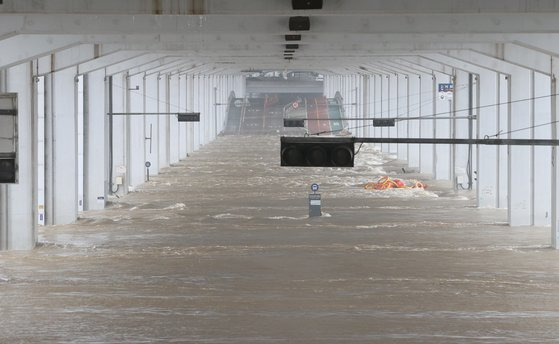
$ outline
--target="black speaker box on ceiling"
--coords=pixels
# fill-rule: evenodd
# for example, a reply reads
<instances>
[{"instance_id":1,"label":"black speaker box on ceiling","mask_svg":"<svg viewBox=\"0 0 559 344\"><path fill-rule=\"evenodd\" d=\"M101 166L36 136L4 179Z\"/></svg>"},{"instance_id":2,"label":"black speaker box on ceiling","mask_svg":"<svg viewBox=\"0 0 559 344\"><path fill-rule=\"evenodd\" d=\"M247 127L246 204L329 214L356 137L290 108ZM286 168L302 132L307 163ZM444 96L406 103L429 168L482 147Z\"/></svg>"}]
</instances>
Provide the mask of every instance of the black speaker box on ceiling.
<instances>
[{"instance_id":1,"label":"black speaker box on ceiling","mask_svg":"<svg viewBox=\"0 0 559 344\"><path fill-rule=\"evenodd\" d=\"M322 9L323 4L323 0L292 0L292 6L294 10L305 10L318 9Z\"/></svg>"},{"instance_id":2,"label":"black speaker box on ceiling","mask_svg":"<svg viewBox=\"0 0 559 344\"><path fill-rule=\"evenodd\" d=\"M300 41L301 39L301 35L292 34L289 34L285 35L285 40L288 41Z\"/></svg>"},{"instance_id":3,"label":"black speaker box on ceiling","mask_svg":"<svg viewBox=\"0 0 559 344\"><path fill-rule=\"evenodd\" d=\"M299 45L297 44L286 44L286 47L285 45L286 50L291 50L298 49L299 47Z\"/></svg>"},{"instance_id":4,"label":"black speaker box on ceiling","mask_svg":"<svg viewBox=\"0 0 559 344\"><path fill-rule=\"evenodd\" d=\"M289 20L289 30L292 31L306 31L310 30L310 17L298 16L296 17L290 17Z\"/></svg>"}]
</instances>

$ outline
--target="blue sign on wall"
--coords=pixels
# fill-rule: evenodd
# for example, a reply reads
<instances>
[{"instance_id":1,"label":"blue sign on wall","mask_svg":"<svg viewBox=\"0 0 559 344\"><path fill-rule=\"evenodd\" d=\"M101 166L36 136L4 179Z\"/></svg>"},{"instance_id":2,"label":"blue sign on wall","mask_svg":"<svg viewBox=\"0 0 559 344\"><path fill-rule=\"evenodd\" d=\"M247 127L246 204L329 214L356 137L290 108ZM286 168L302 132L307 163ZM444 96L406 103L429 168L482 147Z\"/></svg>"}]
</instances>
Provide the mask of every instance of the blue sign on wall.
<instances>
[{"instance_id":1,"label":"blue sign on wall","mask_svg":"<svg viewBox=\"0 0 559 344\"><path fill-rule=\"evenodd\" d=\"M438 92L453 92L454 88L454 87L453 83L439 83L438 86Z\"/></svg>"}]
</instances>

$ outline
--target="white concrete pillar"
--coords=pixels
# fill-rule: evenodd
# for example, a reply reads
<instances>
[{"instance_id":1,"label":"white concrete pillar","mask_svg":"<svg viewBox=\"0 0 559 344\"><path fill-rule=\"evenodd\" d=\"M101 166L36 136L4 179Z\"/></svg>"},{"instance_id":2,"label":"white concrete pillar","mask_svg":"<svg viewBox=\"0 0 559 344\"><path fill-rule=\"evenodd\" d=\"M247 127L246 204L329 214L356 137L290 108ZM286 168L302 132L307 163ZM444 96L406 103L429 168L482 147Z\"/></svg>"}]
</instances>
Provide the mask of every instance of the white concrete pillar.
<instances>
[{"instance_id":1,"label":"white concrete pillar","mask_svg":"<svg viewBox=\"0 0 559 344\"><path fill-rule=\"evenodd\" d=\"M421 101L421 75L409 75L409 82L408 105L408 117L417 117L420 115ZM420 144L408 144L408 166L414 168L419 168L420 160ZM420 120L410 120L408 123L408 130L407 137L414 138L420 138Z\"/></svg>"},{"instance_id":2,"label":"white concrete pillar","mask_svg":"<svg viewBox=\"0 0 559 344\"><path fill-rule=\"evenodd\" d=\"M365 129L366 121L362 120L367 114L365 100L366 93L368 92L368 80L365 75L357 74L358 86L357 92L358 96L357 109L357 118L362 118L358 121L359 125L359 133L361 137L365 137Z\"/></svg>"},{"instance_id":3,"label":"white concrete pillar","mask_svg":"<svg viewBox=\"0 0 559 344\"><path fill-rule=\"evenodd\" d=\"M37 225L45 226L45 218L45 112L46 108L45 97L45 76L35 76L33 95L35 99L34 108L37 114L37 173L36 177L37 183L37 193L36 197L37 211Z\"/></svg>"},{"instance_id":4,"label":"white concrete pillar","mask_svg":"<svg viewBox=\"0 0 559 344\"><path fill-rule=\"evenodd\" d=\"M213 94L212 75L207 75L206 78L206 99L207 97L206 104L206 114L207 112L206 123L207 141L208 143L213 140L213 133L215 128L214 125L214 113L213 98Z\"/></svg>"},{"instance_id":5,"label":"white concrete pillar","mask_svg":"<svg viewBox=\"0 0 559 344\"><path fill-rule=\"evenodd\" d=\"M360 91L361 101L360 107L361 111L361 118L370 118L370 110L369 106L370 100L370 79L369 75L361 75L361 84L362 86ZM367 120L363 120L361 123L362 129L360 134L364 137L368 137L369 125L372 125L372 121Z\"/></svg>"},{"instance_id":6,"label":"white concrete pillar","mask_svg":"<svg viewBox=\"0 0 559 344\"><path fill-rule=\"evenodd\" d=\"M187 94L187 109L195 111L194 102L194 80L192 74L186 74L187 86L186 90ZM187 123L187 155L193 152L195 148L195 132L194 128L195 124L193 123Z\"/></svg>"},{"instance_id":7,"label":"white concrete pillar","mask_svg":"<svg viewBox=\"0 0 559 344\"><path fill-rule=\"evenodd\" d=\"M497 107L492 105L499 103L498 73L487 70L480 70L479 79L479 109L473 113L477 115L477 137L481 138L494 135L498 132L498 122ZM493 208L497 207L498 187L498 146L494 146L476 145L477 155L477 197L478 207L486 207Z\"/></svg>"},{"instance_id":8,"label":"white concrete pillar","mask_svg":"<svg viewBox=\"0 0 559 344\"><path fill-rule=\"evenodd\" d=\"M169 143L170 121L169 116L159 116L158 121L158 135L159 141L158 145L159 153L159 164L160 168L168 167L170 163L170 150ZM166 113L170 112L169 107L168 77L165 73L164 75L159 75L158 80L158 113Z\"/></svg>"},{"instance_id":9,"label":"white concrete pillar","mask_svg":"<svg viewBox=\"0 0 559 344\"><path fill-rule=\"evenodd\" d=\"M532 214L533 204L532 197L532 183L530 182L533 177L532 172L532 147L526 146L509 146L508 169L508 189L509 201L508 205L509 225L514 226L531 225L533 217ZM525 128L531 126L533 115L532 101L523 101L513 102L516 100L529 99L533 93L533 74L528 70L519 70L511 75L511 102L510 106L509 125L509 130ZM516 139L530 139L532 134L531 130L523 130L515 132L509 134L509 138Z\"/></svg>"},{"instance_id":10,"label":"white concrete pillar","mask_svg":"<svg viewBox=\"0 0 559 344\"><path fill-rule=\"evenodd\" d=\"M469 78L469 73L461 70L456 70L454 82L455 90L453 99L454 111L454 117L463 117L469 115L469 90L468 86ZM468 175L467 177L469 154L469 145L453 145L453 166L452 171L454 175L454 181L459 189L468 189ZM453 138L467 139L469 135L468 119L457 119L453 118L452 122L453 128Z\"/></svg>"},{"instance_id":11,"label":"white concrete pillar","mask_svg":"<svg viewBox=\"0 0 559 344\"><path fill-rule=\"evenodd\" d=\"M18 93L18 144L17 148L18 160L18 184L0 185L0 250L28 250L33 248L37 242L36 225L36 193L36 163L37 159L36 154L37 121L36 113L33 109L32 80L32 63L24 63L0 72L0 91Z\"/></svg>"},{"instance_id":12,"label":"white concrete pillar","mask_svg":"<svg viewBox=\"0 0 559 344\"><path fill-rule=\"evenodd\" d=\"M201 121L195 124L195 150L198 150L202 146L203 142L203 118L202 99L203 91L201 88L201 84L202 84L200 75L196 75L194 80L195 84L195 97L196 97L195 101L196 111L201 113Z\"/></svg>"},{"instance_id":13,"label":"white concrete pillar","mask_svg":"<svg viewBox=\"0 0 559 344\"><path fill-rule=\"evenodd\" d=\"M200 106L202 115L202 119L200 124L201 126L201 142L203 146L208 143L209 134L208 129L209 125L208 124L209 116L207 109L208 100L207 79L207 75L200 75L201 98L200 102Z\"/></svg>"},{"instance_id":14,"label":"white concrete pillar","mask_svg":"<svg viewBox=\"0 0 559 344\"><path fill-rule=\"evenodd\" d=\"M382 81L383 77L382 75L374 75L374 91L373 89L374 94L373 99L373 118L382 118L382 93L383 85ZM373 137L382 137L382 132L381 127L372 127ZM382 146L379 144L375 144L375 146Z\"/></svg>"},{"instance_id":15,"label":"white concrete pillar","mask_svg":"<svg viewBox=\"0 0 559 344\"><path fill-rule=\"evenodd\" d=\"M197 112L201 112L200 102L201 98L200 79L199 75L193 75L193 109ZM193 151L198 150L201 144L201 136L200 138L201 130L201 123L193 123L194 137L194 142ZM201 122L203 117L203 114L201 114Z\"/></svg>"},{"instance_id":16,"label":"white concrete pillar","mask_svg":"<svg viewBox=\"0 0 559 344\"><path fill-rule=\"evenodd\" d=\"M533 179L534 181L532 190L533 204L533 224L537 226L551 225L551 189L549 186L551 178L551 169L545 167L551 166L551 147L543 146L532 146L532 153L533 159L532 168ZM531 137L539 139L551 139L551 126L546 124L551 122L551 100L549 97L551 86L551 77L538 73L534 73L534 87L533 118L532 122L534 126L539 126L532 129Z\"/></svg>"},{"instance_id":17,"label":"white concrete pillar","mask_svg":"<svg viewBox=\"0 0 559 344\"><path fill-rule=\"evenodd\" d=\"M359 110L360 110L360 102L361 104L360 97L361 92L360 90L359 75L354 74L350 75L351 91L351 104L352 104L351 108L353 112L353 118L356 118L358 120L353 121L352 125L355 129L354 130L356 137L362 136L362 121L358 119L363 116L362 115Z\"/></svg>"},{"instance_id":18,"label":"white concrete pillar","mask_svg":"<svg viewBox=\"0 0 559 344\"><path fill-rule=\"evenodd\" d=\"M436 105L435 100L434 84L436 81L433 75L427 74L423 74L421 78L420 113L421 117L431 117L435 112L434 106ZM423 173L433 174L434 170L434 145L430 144L422 144L420 147L420 171ZM431 138L435 136L434 127L434 119L423 119L418 121L418 123L420 130L420 138Z\"/></svg>"},{"instance_id":19,"label":"white concrete pillar","mask_svg":"<svg viewBox=\"0 0 559 344\"><path fill-rule=\"evenodd\" d=\"M111 157L112 163L113 188L112 192L121 195L128 193L128 185L129 171L126 170L127 152L126 145L128 132L127 127L128 122L126 116L113 116L112 121L112 153ZM122 74L117 74L112 77L113 82L112 93L112 111L115 113L122 113L127 111L126 104L126 77ZM122 177L123 181L123 185L116 185L116 177Z\"/></svg>"},{"instance_id":20,"label":"white concrete pillar","mask_svg":"<svg viewBox=\"0 0 559 344\"><path fill-rule=\"evenodd\" d=\"M397 109L395 117L400 117L404 118L408 117L408 92L409 84L408 86L409 75L400 74L398 75L397 104ZM401 138L407 138L408 124L408 120L396 121L396 137ZM408 161L408 144L397 144L397 155L398 159Z\"/></svg>"},{"instance_id":21,"label":"white concrete pillar","mask_svg":"<svg viewBox=\"0 0 559 344\"><path fill-rule=\"evenodd\" d=\"M392 118L398 116L398 110L399 84L399 79L398 74L389 74L388 77L389 92L388 103L388 110L387 117ZM396 127L387 127L388 137L393 138L398 137L398 132ZM388 144L388 152L393 154L397 154L398 149L398 144Z\"/></svg>"},{"instance_id":22,"label":"white concrete pillar","mask_svg":"<svg viewBox=\"0 0 559 344\"><path fill-rule=\"evenodd\" d=\"M209 75L207 78L207 83L206 87L207 91L207 96L208 100L206 104L208 117L208 122L207 120L208 128L207 127L208 134L208 142L213 141L215 134L215 121L214 94L213 75Z\"/></svg>"},{"instance_id":23,"label":"white concrete pillar","mask_svg":"<svg viewBox=\"0 0 559 344\"><path fill-rule=\"evenodd\" d=\"M187 157L187 122L179 122L179 159L182 160ZM179 108L181 112L188 112L187 101L186 102L187 94L187 79L185 75L179 75Z\"/></svg>"},{"instance_id":24,"label":"white concrete pillar","mask_svg":"<svg viewBox=\"0 0 559 344\"><path fill-rule=\"evenodd\" d=\"M220 97L218 101L219 104L224 104L218 106L219 113L219 117L218 128L219 128L218 135L224 130L225 126L226 114L228 106L226 105L229 101L228 91L226 85L226 78L224 75L220 75L219 80L219 92Z\"/></svg>"},{"instance_id":25,"label":"white concrete pillar","mask_svg":"<svg viewBox=\"0 0 559 344\"><path fill-rule=\"evenodd\" d=\"M238 76L240 87L241 98L242 97L246 97L246 83L245 76L241 75Z\"/></svg>"},{"instance_id":26,"label":"white concrete pillar","mask_svg":"<svg viewBox=\"0 0 559 344\"><path fill-rule=\"evenodd\" d=\"M204 145L208 143L210 139L211 114L209 107L210 100L209 93L209 87L208 76L202 74L201 79L202 95L202 100L201 104L203 120L201 124L203 128L202 130L203 136L203 141L202 141Z\"/></svg>"},{"instance_id":27,"label":"white concrete pillar","mask_svg":"<svg viewBox=\"0 0 559 344\"><path fill-rule=\"evenodd\" d=\"M218 104L217 106L218 100L218 84L216 75L212 75L211 80L211 99L210 108L212 112L212 140L214 140L217 136L219 128L218 127Z\"/></svg>"},{"instance_id":28,"label":"white concrete pillar","mask_svg":"<svg viewBox=\"0 0 559 344\"><path fill-rule=\"evenodd\" d=\"M231 91L233 91L228 87L227 82L227 75L225 75L224 74L222 83L223 91L223 103L227 103L229 104L230 100ZM228 112L229 105L227 105L223 105L225 106L222 106L223 115L221 123L222 127L221 126L222 130L221 131L225 130Z\"/></svg>"},{"instance_id":29,"label":"white concrete pillar","mask_svg":"<svg viewBox=\"0 0 559 344\"><path fill-rule=\"evenodd\" d=\"M553 146L551 149L551 155L552 161L551 168L551 246L556 249L559 249L559 150L557 146ZM551 122L552 120L551 129L552 139L556 140L559 139L559 108L559 103L557 100L557 96L551 96ZM552 74L551 81L551 85L549 94L556 95L559 90L557 86L557 76L559 76L559 58L552 56L551 60L552 62L551 70Z\"/></svg>"},{"instance_id":30,"label":"white concrete pillar","mask_svg":"<svg viewBox=\"0 0 559 344\"><path fill-rule=\"evenodd\" d=\"M144 183L146 179L145 156L145 115L135 115L133 116L126 116L127 122L127 160L128 182L129 190L133 190L138 186ZM127 96L128 108L131 113L145 113L144 92L144 88L143 75L139 74L131 77L127 77Z\"/></svg>"},{"instance_id":31,"label":"white concrete pillar","mask_svg":"<svg viewBox=\"0 0 559 344\"><path fill-rule=\"evenodd\" d=\"M508 146L499 146L497 151L498 171L498 208L506 209L508 206ZM507 132L508 128L510 107L508 103L510 99L510 75L499 74L499 103L497 116L498 120L498 132ZM508 138L508 135L504 135L500 138Z\"/></svg>"},{"instance_id":32,"label":"white concrete pillar","mask_svg":"<svg viewBox=\"0 0 559 344\"><path fill-rule=\"evenodd\" d=\"M84 75L84 210L95 210L104 209L107 197L106 160L106 142L107 136L106 127L108 120L105 110L105 77L103 69Z\"/></svg>"},{"instance_id":33,"label":"white concrete pillar","mask_svg":"<svg viewBox=\"0 0 559 344\"><path fill-rule=\"evenodd\" d=\"M53 145L53 213L53 224L67 224L72 223L77 219L78 203L78 196L77 155L77 125L75 109L75 83L76 69L72 67L54 73L53 78L52 98L53 124L53 133L52 137Z\"/></svg>"},{"instance_id":34,"label":"white concrete pillar","mask_svg":"<svg viewBox=\"0 0 559 344\"><path fill-rule=\"evenodd\" d=\"M169 116L169 152L170 164L176 164L179 160L179 146L180 142L179 137L179 124L176 116ZM180 95L179 87L180 83L178 74L174 74L169 76L169 112L175 113L176 112L180 112Z\"/></svg>"},{"instance_id":35,"label":"white concrete pillar","mask_svg":"<svg viewBox=\"0 0 559 344\"><path fill-rule=\"evenodd\" d=\"M78 204L78 213L83 212L84 208L84 102L84 88L83 75L77 75L75 78L75 104L76 124L77 146L77 188L78 196L77 200Z\"/></svg>"},{"instance_id":36,"label":"white concrete pillar","mask_svg":"<svg viewBox=\"0 0 559 344\"><path fill-rule=\"evenodd\" d=\"M373 118L373 113L371 103L373 98L374 81L371 75L364 75L363 80L362 101L363 117L369 119ZM371 137L372 124L373 124L372 120L364 120L363 123L363 137Z\"/></svg>"},{"instance_id":37,"label":"white concrete pillar","mask_svg":"<svg viewBox=\"0 0 559 344\"><path fill-rule=\"evenodd\" d=\"M389 105L389 100L391 96L390 91L390 79L388 75L382 75L381 82L382 83L381 90L381 108L380 110L381 118L386 118L390 116L389 108L390 104ZM380 127L380 137L385 138L389 138L389 129L386 127ZM383 152L388 153L389 151L390 144L381 143L381 148Z\"/></svg>"},{"instance_id":38,"label":"white concrete pillar","mask_svg":"<svg viewBox=\"0 0 559 344\"><path fill-rule=\"evenodd\" d=\"M451 138L451 119L444 119L444 117L450 117L452 100L448 99L442 99L438 97L438 84L443 83L451 83L451 76L441 73L434 72L437 86L435 97L435 110L438 115L434 123L435 135L436 138ZM435 161L434 178L440 180L451 180L451 146L438 144L434 146L435 152Z\"/></svg>"},{"instance_id":39,"label":"white concrete pillar","mask_svg":"<svg viewBox=\"0 0 559 344\"><path fill-rule=\"evenodd\" d=\"M198 100L198 104L200 111L201 115L201 119L199 125L199 139L200 147L206 144L206 117L207 113L205 111L205 100L206 102L205 95L205 77L202 75L198 75L198 85L199 89Z\"/></svg>"},{"instance_id":40,"label":"white concrete pillar","mask_svg":"<svg viewBox=\"0 0 559 344\"><path fill-rule=\"evenodd\" d=\"M150 162L151 166L149 170L151 175L157 175L160 169L159 160L159 116L155 115L147 115L145 119L145 137L147 138L144 143L145 156L145 160ZM159 113L159 108L158 103L159 99L158 88L159 83L157 74L153 74L148 76L144 76L144 96L145 108L147 113Z\"/></svg>"}]
</instances>

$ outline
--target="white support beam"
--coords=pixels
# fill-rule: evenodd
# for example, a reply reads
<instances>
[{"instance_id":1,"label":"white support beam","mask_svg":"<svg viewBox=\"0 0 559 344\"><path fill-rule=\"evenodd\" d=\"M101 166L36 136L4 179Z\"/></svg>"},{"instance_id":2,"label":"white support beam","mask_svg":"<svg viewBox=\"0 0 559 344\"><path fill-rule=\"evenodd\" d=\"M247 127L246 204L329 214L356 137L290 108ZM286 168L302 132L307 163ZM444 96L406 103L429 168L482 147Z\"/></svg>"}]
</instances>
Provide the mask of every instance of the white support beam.
<instances>
[{"instance_id":1,"label":"white support beam","mask_svg":"<svg viewBox=\"0 0 559 344\"><path fill-rule=\"evenodd\" d=\"M396 59L397 62L418 65L424 68L426 68L430 71L435 71L443 74L450 75L454 75L454 69L448 65L432 60L426 59L418 55L419 56L412 56L400 57Z\"/></svg>"},{"instance_id":2,"label":"white support beam","mask_svg":"<svg viewBox=\"0 0 559 344\"><path fill-rule=\"evenodd\" d=\"M80 44L75 46L55 52L38 59L39 63L36 72L37 75L41 75L65 69L95 58L96 49L93 44Z\"/></svg>"},{"instance_id":3,"label":"white support beam","mask_svg":"<svg viewBox=\"0 0 559 344\"><path fill-rule=\"evenodd\" d=\"M165 74L174 71L178 71L187 66L190 66L190 68L197 66L195 63L189 62L185 62L184 59L180 59L172 62L167 63L158 67L152 68L148 70L145 71L146 75L151 76L149 75L160 74Z\"/></svg>"},{"instance_id":4,"label":"white support beam","mask_svg":"<svg viewBox=\"0 0 559 344\"><path fill-rule=\"evenodd\" d=\"M389 61L394 65L396 66L400 66L409 70L410 70L410 73L415 74L423 74L427 73L427 74L435 72L437 70L430 69L419 64L412 63L401 59L395 59L397 60L393 60Z\"/></svg>"},{"instance_id":5,"label":"white support beam","mask_svg":"<svg viewBox=\"0 0 559 344\"><path fill-rule=\"evenodd\" d=\"M121 62L114 64L105 66L105 71L106 75L113 75L128 71L129 69L139 67L164 57L166 56L163 54L143 54L143 53L133 57L131 57Z\"/></svg>"},{"instance_id":6,"label":"white support beam","mask_svg":"<svg viewBox=\"0 0 559 344\"><path fill-rule=\"evenodd\" d=\"M39 35L19 35L0 40L0 51L3 51L0 55L0 69L5 68L31 60L47 54L61 50L75 45L79 43L79 41L76 37L69 35L55 35L51 36Z\"/></svg>"},{"instance_id":7,"label":"white support beam","mask_svg":"<svg viewBox=\"0 0 559 344\"><path fill-rule=\"evenodd\" d=\"M78 74L86 74L98 70L102 69L108 66L122 62L138 56L145 53L140 52L130 51L117 51L103 56L98 57L86 62L80 63L78 66Z\"/></svg>"},{"instance_id":8,"label":"white support beam","mask_svg":"<svg viewBox=\"0 0 559 344\"><path fill-rule=\"evenodd\" d=\"M506 61L520 66L526 68L528 68L543 74L550 75L551 73L551 58L549 55L536 50L525 47L515 44L503 44L502 58Z\"/></svg>"},{"instance_id":9,"label":"white support beam","mask_svg":"<svg viewBox=\"0 0 559 344\"><path fill-rule=\"evenodd\" d=\"M153 70L156 70L161 67L168 66L171 64L177 63L183 59L179 57L164 57L147 63L140 66L137 66L128 70L128 75L133 76L139 74L145 74Z\"/></svg>"}]
</instances>

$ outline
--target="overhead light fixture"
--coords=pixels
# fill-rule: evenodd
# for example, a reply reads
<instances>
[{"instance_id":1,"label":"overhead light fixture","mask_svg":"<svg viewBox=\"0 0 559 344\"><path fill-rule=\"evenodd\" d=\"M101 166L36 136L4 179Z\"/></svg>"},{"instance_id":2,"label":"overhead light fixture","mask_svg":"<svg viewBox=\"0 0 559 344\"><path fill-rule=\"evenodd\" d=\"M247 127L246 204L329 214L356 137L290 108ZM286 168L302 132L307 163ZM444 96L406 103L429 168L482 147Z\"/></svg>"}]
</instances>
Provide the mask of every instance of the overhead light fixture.
<instances>
[{"instance_id":1,"label":"overhead light fixture","mask_svg":"<svg viewBox=\"0 0 559 344\"><path fill-rule=\"evenodd\" d=\"M288 49L284 50L284 53L293 53L296 51L294 50L286 50Z\"/></svg>"},{"instance_id":2,"label":"overhead light fixture","mask_svg":"<svg viewBox=\"0 0 559 344\"><path fill-rule=\"evenodd\" d=\"M318 9L322 9L323 4L323 0L292 0L292 6L293 10L307 10Z\"/></svg>"},{"instance_id":3,"label":"overhead light fixture","mask_svg":"<svg viewBox=\"0 0 559 344\"><path fill-rule=\"evenodd\" d=\"M285 36L285 40L288 41L300 41L302 36L301 35L293 34L286 34Z\"/></svg>"},{"instance_id":4,"label":"overhead light fixture","mask_svg":"<svg viewBox=\"0 0 559 344\"><path fill-rule=\"evenodd\" d=\"M297 44L286 44L285 48L287 49L285 50L295 50L299 48L299 45Z\"/></svg>"},{"instance_id":5,"label":"overhead light fixture","mask_svg":"<svg viewBox=\"0 0 559 344\"><path fill-rule=\"evenodd\" d=\"M289 20L289 30L292 31L306 31L310 30L310 18L307 16L297 16L295 17L290 17Z\"/></svg>"},{"instance_id":6,"label":"overhead light fixture","mask_svg":"<svg viewBox=\"0 0 559 344\"><path fill-rule=\"evenodd\" d=\"M293 56L284 56L284 59L287 60L292 60L293 58Z\"/></svg>"}]
</instances>

